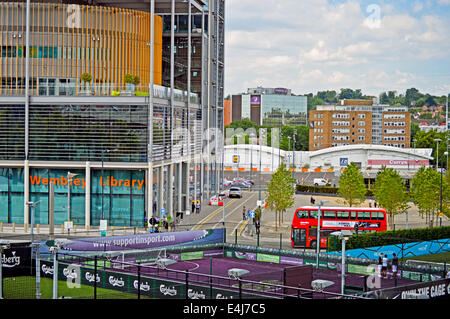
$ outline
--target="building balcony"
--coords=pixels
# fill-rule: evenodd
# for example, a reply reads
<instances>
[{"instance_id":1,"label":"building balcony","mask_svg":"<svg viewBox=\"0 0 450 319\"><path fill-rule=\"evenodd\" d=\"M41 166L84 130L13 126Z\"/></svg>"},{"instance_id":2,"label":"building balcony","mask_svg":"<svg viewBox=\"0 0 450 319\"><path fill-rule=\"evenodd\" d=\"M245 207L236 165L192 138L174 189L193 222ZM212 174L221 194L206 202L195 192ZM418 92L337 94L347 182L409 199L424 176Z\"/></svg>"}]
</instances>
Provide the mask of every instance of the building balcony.
<instances>
[{"instance_id":1,"label":"building balcony","mask_svg":"<svg viewBox=\"0 0 450 319\"><path fill-rule=\"evenodd\" d=\"M111 84L88 84L66 83L55 81L51 82L40 83L34 86L30 86L30 96L49 96L53 97L60 96L96 97L133 96L140 96L149 97L149 87L141 85L131 85L125 86L122 84L109 83ZM173 93L174 101L187 103L189 98L190 103L196 104L200 104L200 102L198 94L178 89L173 89ZM16 97L25 96L25 85L4 85L0 87L0 96L7 97ZM153 97L159 99L170 100L172 92L171 88L158 85L153 85Z\"/></svg>"}]
</instances>

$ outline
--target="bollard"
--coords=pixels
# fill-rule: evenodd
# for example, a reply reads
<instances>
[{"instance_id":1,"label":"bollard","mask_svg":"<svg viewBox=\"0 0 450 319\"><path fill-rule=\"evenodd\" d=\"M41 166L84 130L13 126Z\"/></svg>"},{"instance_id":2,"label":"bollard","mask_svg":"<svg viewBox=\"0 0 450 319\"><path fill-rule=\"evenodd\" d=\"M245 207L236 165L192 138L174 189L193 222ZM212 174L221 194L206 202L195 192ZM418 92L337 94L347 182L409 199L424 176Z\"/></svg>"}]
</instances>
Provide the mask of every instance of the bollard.
<instances>
[{"instance_id":1,"label":"bollard","mask_svg":"<svg viewBox=\"0 0 450 319\"><path fill-rule=\"evenodd\" d=\"M3 232L3 222L1 222L0 225L0 232Z\"/></svg>"},{"instance_id":2,"label":"bollard","mask_svg":"<svg viewBox=\"0 0 450 319\"><path fill-rule=\"evenodd\" d=\"M24 223L24 232L27 233L28 231L28 224L26 223Z\"/></svg>"},{"instance_id":3,"label":"bollard","mask_svg":"<svg viewBox=\"0 0 450 319\"><path fill-rule=\"evenodd\" d=\"M15 232L15 223L12 223L12 232Z\"/></svg>"},{"instance_id":4,"label":"bollard","mask_svg":"<svg viewBox=\"0 0 450 319\"><path fill-rule=\"evenodd\" d=\"M36 227L36 233L39 234L39 228L40 224L37 224Z\"/></svg>"}]
</instances>

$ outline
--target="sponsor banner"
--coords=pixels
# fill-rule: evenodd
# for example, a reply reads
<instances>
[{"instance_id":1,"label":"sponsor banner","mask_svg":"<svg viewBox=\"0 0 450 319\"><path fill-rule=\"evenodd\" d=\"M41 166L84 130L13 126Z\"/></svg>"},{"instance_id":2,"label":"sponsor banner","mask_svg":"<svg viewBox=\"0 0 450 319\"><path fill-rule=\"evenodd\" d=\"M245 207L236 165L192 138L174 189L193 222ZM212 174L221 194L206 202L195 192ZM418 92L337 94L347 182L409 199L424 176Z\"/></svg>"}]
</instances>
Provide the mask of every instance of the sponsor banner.
<instances>
[{"instance_id":1,"label":"sponsor banner","mask_svg":"<svg viewBox=\"0 0 450 319\"><path fill-rule=\"evenodd\" d=\"M184 284L177 283L173 282L169 282L160 280L153 280L153 287L154 293L153 297L159 299L179 299L183 298L184 294L184 290L185 288Z\"/></svg>"},{"instance_id":2,"label":"sponsor banner","mask_svg":"<svg viewBox=\"0 0 450 319\"><path fill-rule=\"evenodd\" d=\"M368 161L368 165L371 166L383 166L381 165L388 166L412 166L416 165L421 166L426 165L424 166L429 166L429 161L427 160L387 160L373 159L369 159Z\"/></svg>"},{"instance_id":3,"label":"sponsor banner","mask_svg":"<svg viewBox=\"0 0 450 319\"><path fill-rule=\"evenodd\" d=\"M4 250L0 257L2 262L2 275L5 277L11 277L29 275L32 273L34 274L34 267L32 262L31 251L31 247L23 247L29 244L10 244L10 248Z\"/></svg>"},{"instance_id":4,"label":"sponsor banner","mask_svg":"<svg viewBox=\"0 0 450 319\"><path fill-rule=\"evenodd\" d=\"M368 266L363 265L359 265L347 264L347 272L350 273L360 274L367 275L374 275L375 273L375 267L370 265Z\"/></svg>"},{"instance_id":5,"label":"sponsor banner","mask_svg":"<svg viewBox=\"0 0 450 319\"><path fill-rule=\"evenodd\" d=\"M430 299L441 298L450 298L450 279L443 279L441 280L431 281L429 282L399 287L388 289L381 290L376 292L381 299L408 299L415 298L419 295L423 295Z\"/></svg>"},{"instance_id":6,"label":"sponsor banner","mask_svg":"<svg viewBox=\"0 0 450 319\"><path fill-rule=\"evenodd\" d=\"M280 256L265 254L258 253L257 256L257 261L264 262L280 263Z\"/></svg>"},{"instance_id":7,"label":"sponsor banner","mask_svg":"<svg viewBox=\"0 0 450 319\"><path fill-rule=\"evenodd\" d=\"M299 266L303 265L303 260L299 258L283 256L280 256L280 263L283 264L287 264L295 266Z\"/></svg>"},{"instance_id":8,"label":"sponsor banner","mask_svg":"<svg viewBox=\"0 0 450 319\"><path fill-rule=\"evenodd\" d=\"M186 261L193 260L202 259L204 258L204 254L203 251L194 251L192 252L182 252L180 255L181 262L182 261Z\"/></svg>"},{"instance_id":9,"label":"sponsor banner","mask_svg":"<svg viewBox=\"0 0 450 319\"><path fill-rule=\"evenodd\" d=\"M128 249L142 249L171 246L196 245L203 245L208 244L223 243L224 235L224 229L215 229L213 230L201 230L193 231L171 232L154 233L134 235L103 237L95 237L79 239L74 239L59 241L60 246L63 250L80 252L85 251L110 251ZM43 250L47 248L47 251L40 251L43 253L48 251L48 247L43 246Z\"/></svg>"}]
</instances>

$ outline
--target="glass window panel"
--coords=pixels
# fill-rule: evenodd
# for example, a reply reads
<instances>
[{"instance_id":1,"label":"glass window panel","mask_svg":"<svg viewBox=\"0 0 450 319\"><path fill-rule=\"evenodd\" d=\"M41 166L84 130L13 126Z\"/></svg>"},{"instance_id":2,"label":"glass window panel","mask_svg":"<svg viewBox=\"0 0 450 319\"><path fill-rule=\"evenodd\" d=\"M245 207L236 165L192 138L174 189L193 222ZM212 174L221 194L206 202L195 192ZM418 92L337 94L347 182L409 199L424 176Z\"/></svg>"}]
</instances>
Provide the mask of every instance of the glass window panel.
<instances>
[{"instance_id":1,"label":"glass window panel","mask_svg":"<svg viewBox=\"0 0 450 319\"><path fill-rule=\"evenodd\" d=\"M297 217L303 219L307 219L308 217L308 211L298 211L297 213Z\"/></svg>"},{"instance_id":2,"label":"glass window panel","mask_svg":"<svg viewBox=\"0 0 450 319\"><path fill-rule=\"evenodd\" d=\"M111 195L111 211L110 226L130 226L130 206L131 202L129 196L121 195Z\"/></svg>"},{"instance_id":3,"label":"glass window panel","mask_svg":"<svg viewBox=\"0 0 450 319\"><path fill-rule=\"evenodd\" d=\"M358 212L358 219L362 219L360 220L366 219L370 219L370 212Z\"/></svg>"},{"instance_id":4,"label":"glass window panel","mask_svg":"<svg viewBox=\"0 0 450 319\"><path fill-rule=\"evenodd\" d=\"M356 219L357 212L352 211L351 213L350 211L350 219Z\"/></svg>"},{"instance_id":5,"label":"glass window panel","mask_svg":"<svg viewBox=\"0 0 450 319\"><path fill-rule=\"evenodd\" d=\"M349 219L349 212L347 211L337 211L337 218L340 219Z\"/></svg>"},{"instance_id":6,"label":"glass window panel","mask_svg":"<svg viewBox=\"0 0 450 319\"><path fill-rule=\"evenodd\" d=\"M8 223L8 204L9 194L5 192L0 192L0 205L1 209L0 218L0 222L4 223Z\"/></svg>"},{"instance_id":7,"label":"glass window panel","mask_svg":"<svg viewBox=\"0 0 450 319\"><path fill-rule=\"evenodd\" d=\"M317 211L309 211L309 218L314 219L316 219L318 215Z\"/></svg>"},{"instance_id":8,"label":"glass window panel","mask_svg":"<svg viewBox=\"0 0 450 319\"><path fill-rule=\"evenodd\" d=\"M71 197L71 219L75 225L85 225L85 198L84 194L73 194Z\"/></svg>"},{"instance_id":9,"label":"glass window panel","mask_svg":"<svg viewBox=\"0 0 450 319\"><path fill-rule=\"evenodd\" d=\"M322 215L324 219L334 219L336 218L335 211L323 211L323 214Z\"/></svg>"},{"instance_id":10,"label":"glass window panel","mask_svg":"<svg viewBox=\"0 0 450 319\"><path fill-rule=\"evenodd\" d=\"M144 225L144 221L145 203L144 196L134 196L132 197L131 218L131 225L129 226L134 226L141 227Z\"/></svg>"},{"instance_id":11,"label":"glass window panel","mask_svg":"<svg viewBox=\"0 0 450 319\"><path fill-rule=\"evenodd\" d=\"M30 199L32 202L36 202L41 201L36 206L34 209L34 223L35 225L40 224L40 225L49 223L48 201L48 195L46 194L30 194ZM29 222L31 226L31 220L32 208L30 208L29 212L30 219Z\"/></svg>"},{"instance_id":12,"label":"glass window panel","mask_svg":"<svg viewBox=\"0 0 450 319\"><path fill-rule=\"evenodd\" d=\"M10 204L9 208L10 222L13 223L24 223L24 198L23 193L10 193Z\"/></svg>"}]
</instances>

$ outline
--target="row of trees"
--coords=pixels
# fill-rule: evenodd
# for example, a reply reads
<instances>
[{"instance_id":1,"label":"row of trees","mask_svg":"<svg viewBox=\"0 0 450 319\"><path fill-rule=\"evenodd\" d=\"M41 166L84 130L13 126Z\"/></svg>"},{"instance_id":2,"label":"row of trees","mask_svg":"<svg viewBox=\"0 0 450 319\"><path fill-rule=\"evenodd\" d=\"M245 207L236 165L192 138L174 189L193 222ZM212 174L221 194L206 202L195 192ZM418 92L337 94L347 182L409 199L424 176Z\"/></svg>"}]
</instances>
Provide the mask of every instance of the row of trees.
<instances>
[{"instance_id":1,"label":"row of trees","mask_svg":"<svg viewBox=\"0 0 450 319\"><path fill-rule=\"evenodd\" d=\"M373 192L375 199L379 206L385 209L388 215L389 225L393 226L395 216L406 212L410 207L409 203L412 201L418 208L420 213L425 217L427 222L432 222L437 219L440 211L450 217L450 211L447 203L450 199L450 171L445 176L430 167L421 167L411 181L409 193L402 178L396 170L392 168L383 167L378 173L373 188ZM357 165L352 163L346 167L340 179L338 193L350 207L361 204L366 199L367 189L364 182L364 178Z\"/></svg>"},{"instance_id":2,"label":"row of trees","mask_svg":"<svg viewBox=\"0 0 450 319\"><path fill-rule=\"evenodd\" d=\"M280 148L286 151L290 150L301 151L309 151L309 130L308 126L302 125L298 126L284 126L280 128L281 130ZM234 121L225 127L225 133L228 128L237 129L241 129L245 132L239 133L244 137L240 140L246 144L250 144L250 139L249 132L255 132L255 137L259 137L260 129L263 128L267 130L267 146L271 146L272 139L271 136L271 132L274 127L265 125L258 125L247 119L243 119ZM236 134L232 140L232 144L237 144L239 140L237 134ZM295 131L295 144L293 143L294 139L294 135Z\"/></svg>"},{"instance_id":3,"label":"row of trees","mask_svg":"<svg viewBox=\"0 0 450 319\"><path fill-rule=\"evenodd\" d=\"M379 100L381 104L396 105L403 105L409 107L414 107L444 105L446 102L446 96L436 96L425 93L421 93L417 88L411 88L406 90L404 94L393 91L382 92L379 96ZM308 109L314 108L317 105L337 103L339 99L364 99L371 100L376 96L366 95L359 89L341 88L339 93L334 90L318 91L315 95L311 93L305 95L308 96Z\"/></svg>"}]
</instances>

